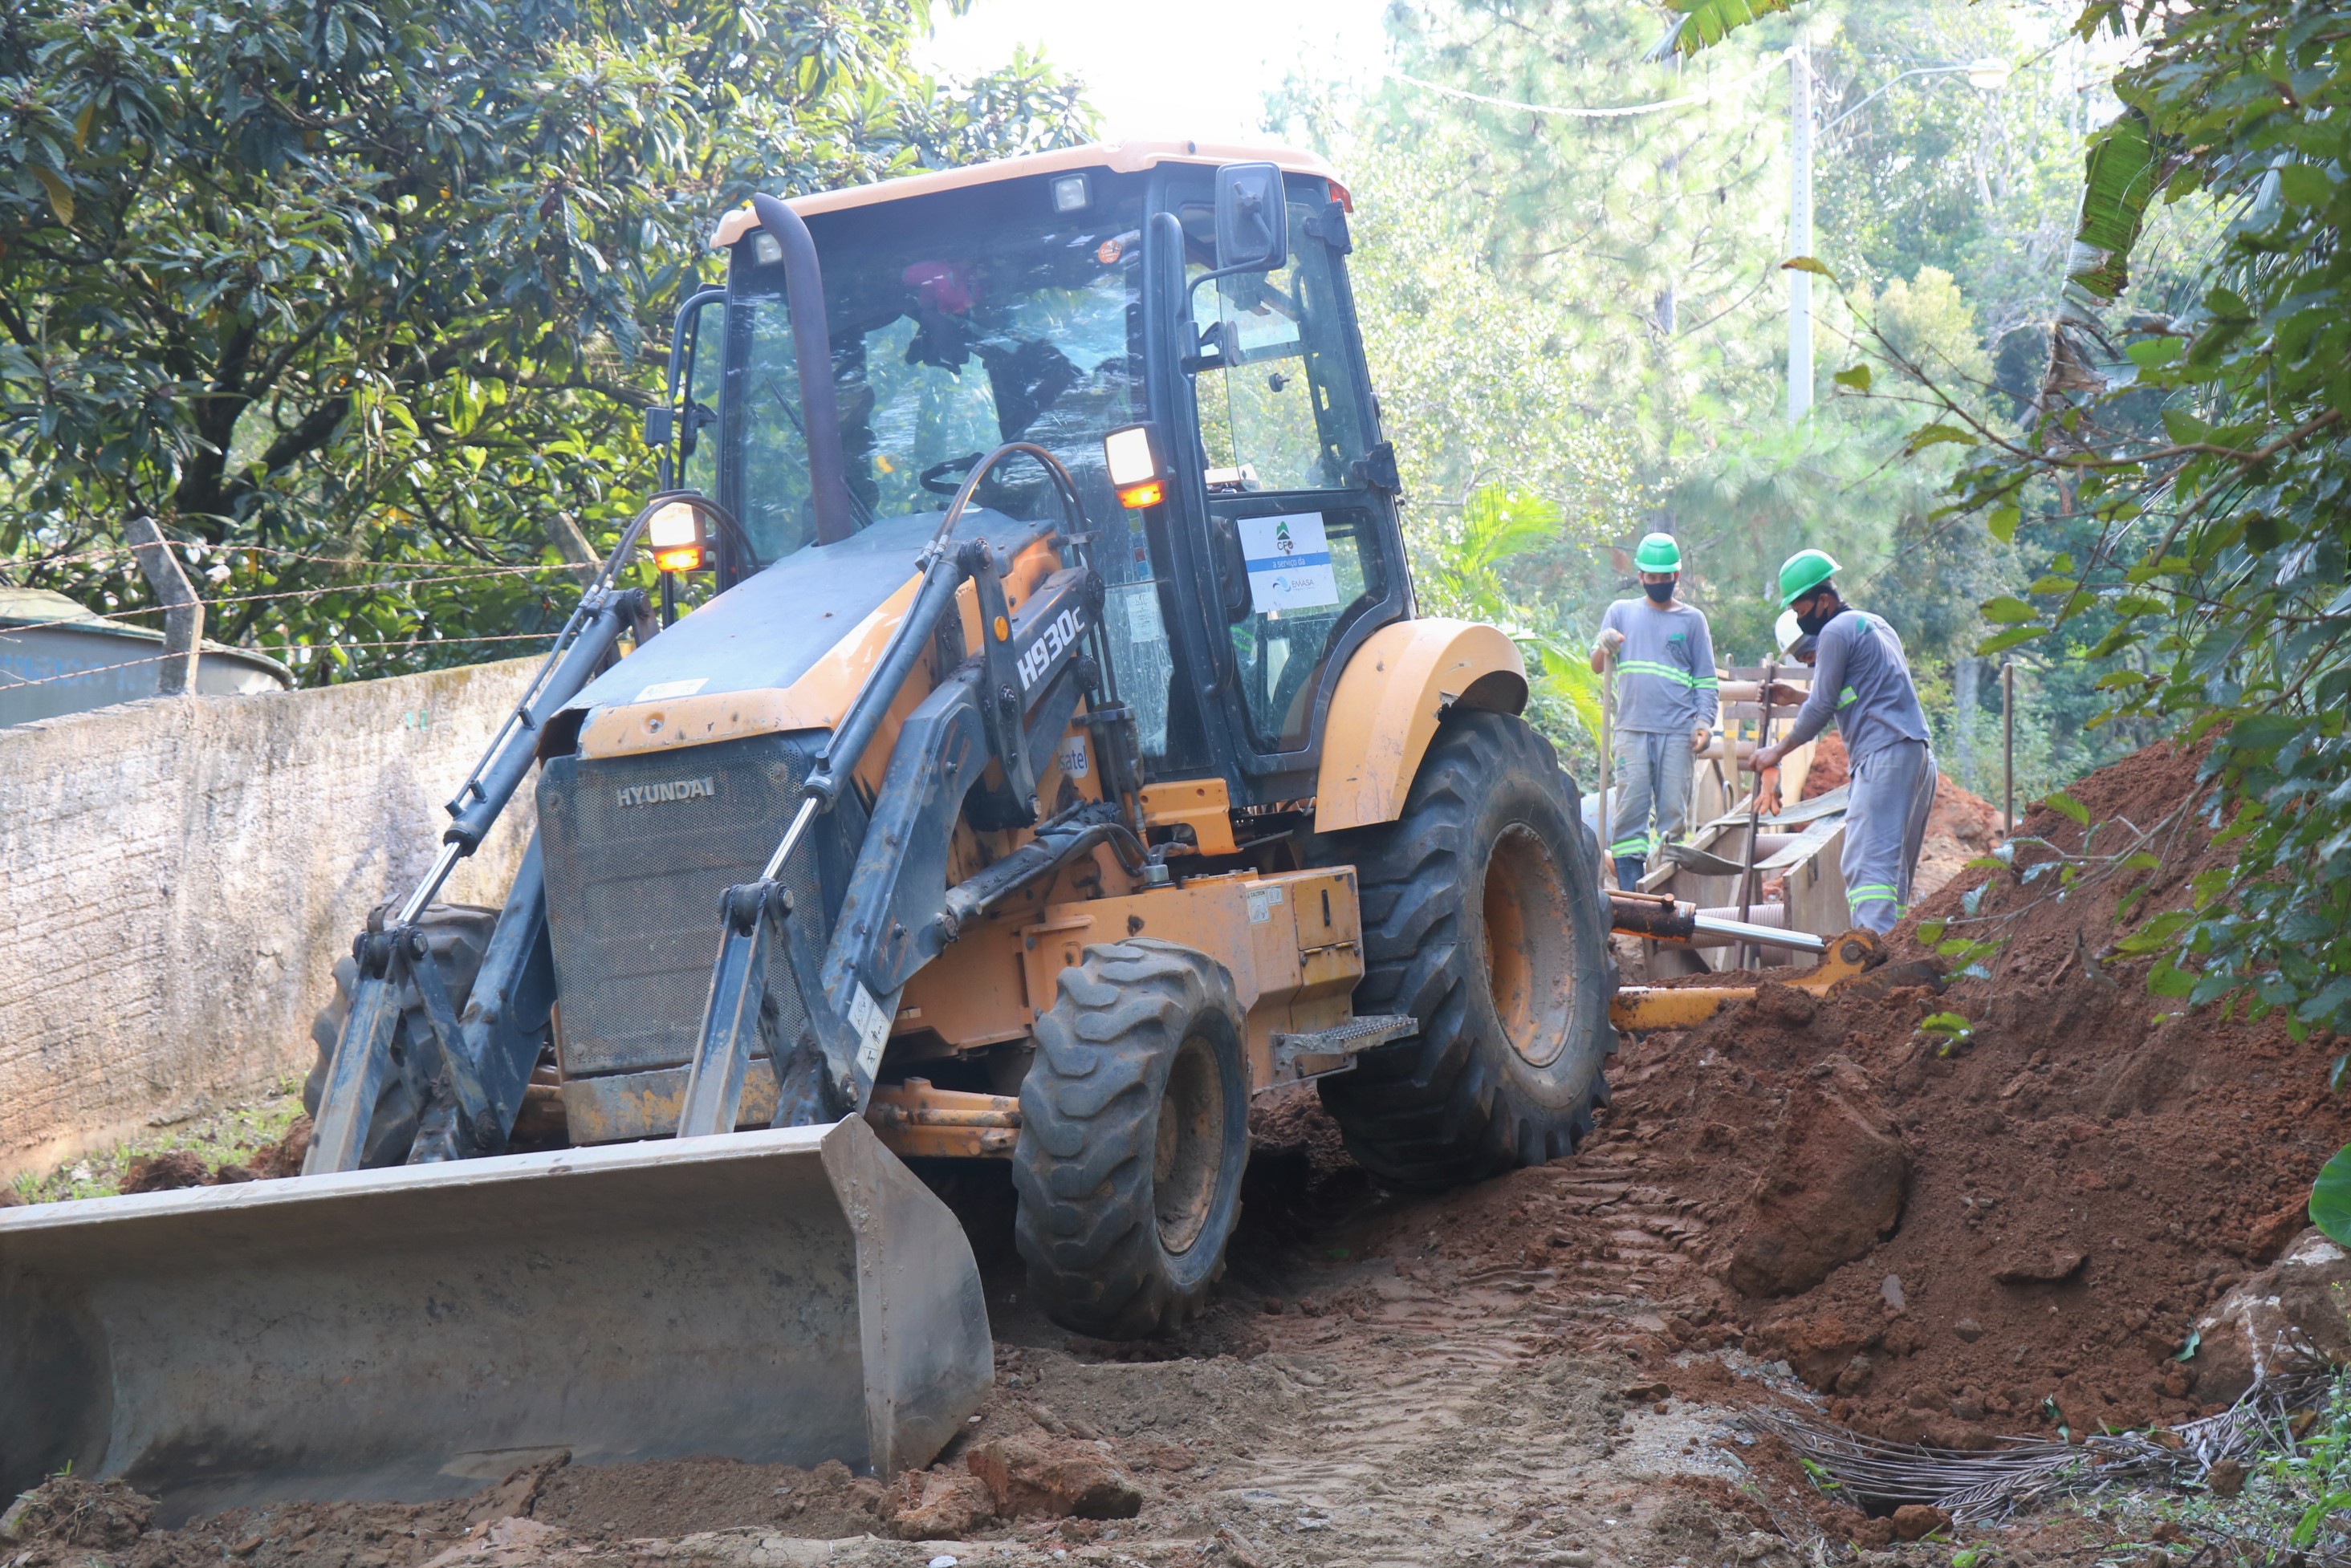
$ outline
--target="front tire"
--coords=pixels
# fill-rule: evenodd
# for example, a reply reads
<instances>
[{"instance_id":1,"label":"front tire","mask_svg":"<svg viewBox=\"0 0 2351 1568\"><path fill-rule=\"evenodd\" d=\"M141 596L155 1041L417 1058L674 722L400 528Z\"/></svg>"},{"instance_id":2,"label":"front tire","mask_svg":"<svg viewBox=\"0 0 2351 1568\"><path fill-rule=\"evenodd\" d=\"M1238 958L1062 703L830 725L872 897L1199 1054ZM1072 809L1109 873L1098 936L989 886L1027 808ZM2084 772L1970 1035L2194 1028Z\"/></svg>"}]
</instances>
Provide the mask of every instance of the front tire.
<instances>
[{"instance_id":1,"label":"front tire","mask_svg":"<svg viewBox=\"0 0 2351 1568\"><path fill-rule=\"evenodd\" d=\"M453 1008L461 1015L501 911L490 908L435 903L426 907L418 921L450 991ZM362 1169L398 1165L406 1159L417 1130L422 1095L402 1070L388 1072L369 1127L360 1161ZM305 1081L302 1096L306 1110L315 1120L327 1076L359 977L357 960L347 955L334 965L335 996L315 1014L311 1033L316 1050L314 1063ZM413 1064L428 1058L421 1047L430 1037L430 1027L413 981L403 981L398 1040L403 1060Z\"/></svg>"},{"instance_id":2,"label":"front tire","mask_svg":"<svg viewBox=\"0 0 2351 1568\"><path fill-rule=\"evenodd\" d=\"M1387 1185L1437 1189L1571 1154L1592 1127L1592 1109L1608 1099L1602 1063L1616 1047L1608 1011L1616 981L1593 852L1583 830L1575 794L1548 743L1516 716L1458 709L1439 728L1396 821L1351 835L1342 847L1356 863L1363 902L1365 973L1355 992L1356 1013L1411 1014L1421 1024L1417 1036L1365 1055L1355 1071L1322 1080L1322 1096L1357 1161Z\"/></svg>"},{"instance_id":3,"label":"front tire","mask_svg":"<svg viewBox=\"0 0 2351 1568\"><path fill-rule=\"evenodd\" d=\"M1103 1338L1131 1338L1173 1331L1203 1310L1237 1220L1248 1140L1242 1010L1224 966L1193 949L1144 939L1087 948L1080 963L1061 971L1056 1003L1036 1024L1036 1054L1020 1089L1022 1126L1011 1168L1019 1203L1015 1233L1034 1295L1055 1323Z\"/></svg>"}]
</instances>

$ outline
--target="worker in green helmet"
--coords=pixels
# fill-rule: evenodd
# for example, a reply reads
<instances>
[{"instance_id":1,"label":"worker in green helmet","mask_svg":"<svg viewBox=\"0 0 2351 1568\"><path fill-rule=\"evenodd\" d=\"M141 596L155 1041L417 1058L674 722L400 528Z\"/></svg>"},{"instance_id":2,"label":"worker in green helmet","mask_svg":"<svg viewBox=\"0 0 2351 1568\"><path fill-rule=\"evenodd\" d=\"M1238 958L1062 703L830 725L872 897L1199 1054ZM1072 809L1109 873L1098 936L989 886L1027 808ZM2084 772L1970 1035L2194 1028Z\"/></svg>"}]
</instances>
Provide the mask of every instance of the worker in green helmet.
<instances>
[{"instance_id":1,"label":"worker in green helmet","mask_svg":"<svg viewBox=\"0 0 2351 1568\"><path fill-rule=\"evenodd\" d=\"M1849 794L1841 863L1849 910L1855 924L1882 934L1906 911L1938 777L1925 720L1899 638L1883 618L1851 607L1843 601L1833 580L1839 565L1823 551L1807 549L1787 559L1780 573L1780 601L1795 615L1797 629L1814 644L1811 693L1782 741L1757 750L1751 762L1758 772L1777 767L1786 752L1814 738L1834 715L1850 757Z\"/></svg>"},{"instance_id":2,"label":"worker in green helmet","mask_svg":"<svg viewBox=\"0 0 2351 1568\"><path fill-rule=\"evenodd\" d=\"M1703 613L1676 597L1682 559L1674 536L1658 531L1642 538L1634 556L1643 597L1614 601L1606 611L1590 659L1595 674L1615 662L1615 717L1613 732L1615 806L1606 836L1619 887L1631 891L1644 873L1652 843L1676 843L1686 831L1695 756L1708 745L1718 719L1718 681L1708 625Z\"/></svg>"}]
</instances>

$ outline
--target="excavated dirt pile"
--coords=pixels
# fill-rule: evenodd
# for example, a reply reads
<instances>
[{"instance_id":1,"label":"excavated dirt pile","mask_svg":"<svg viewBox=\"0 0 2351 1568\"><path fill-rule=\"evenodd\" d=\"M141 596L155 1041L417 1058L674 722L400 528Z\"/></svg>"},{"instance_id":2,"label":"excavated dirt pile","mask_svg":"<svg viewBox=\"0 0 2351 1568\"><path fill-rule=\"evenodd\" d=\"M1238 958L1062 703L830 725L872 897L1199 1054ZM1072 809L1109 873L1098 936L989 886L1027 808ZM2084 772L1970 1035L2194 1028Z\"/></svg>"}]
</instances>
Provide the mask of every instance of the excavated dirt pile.
<instances>
[{"instance_id":1,"label":"excavated dirt pile","mask_svg":"<svg viewBox=\"0 0 2351 1568\"><path fill-rule=\"evenodd\" d=\"M2091 815L2088 829L2045 806L2023 822L2013 868L1967 870L1897 930L1888 970L1823 1002L1776 984L1699 1029L1640 1041L1621 1057L1601 1148L1635 1150L1636 1180L1691 1203L1678 1243L1687 1268L1656 1293L1680 1297L1660 1349L1736 1334L1753 1355L1787 1362L1842 1420L1889 1438L1980 1449L2000 1434L2128 1426L2183 1417L2232 1398L2244 1379L2220 1345L2177 1360L2215 1303L2295 1241L2311 1177L2351 1135L2351 1113L2325 1089L2331 1041L2292 1042L2279 1019L2248 1026L2148 994L2146 961L2116 956L2111 943L2159 910L2179 906L2194 874L2220 861L2194 806L2196 756L2157 746L2080 781L2070 792ZM1452 1245L1467 1252L1591 1251L1593 1241L1548 1224L1540 1196L1550 1176L1531 1170L1456 1199ZM1942 986L1891 984L1898 966L1933 956L1915 940L1920 920L1999 947ZM2100 874L2140 846L2162 857L2159 870ZM2023 874L2064 855L2084 868L2061 898L2058 874ZM1965 1028L1920 1031L1933 1014L1958 1015ZM2119 923L2117 901L2147 888Z\"/></svg>"}]
</instances>

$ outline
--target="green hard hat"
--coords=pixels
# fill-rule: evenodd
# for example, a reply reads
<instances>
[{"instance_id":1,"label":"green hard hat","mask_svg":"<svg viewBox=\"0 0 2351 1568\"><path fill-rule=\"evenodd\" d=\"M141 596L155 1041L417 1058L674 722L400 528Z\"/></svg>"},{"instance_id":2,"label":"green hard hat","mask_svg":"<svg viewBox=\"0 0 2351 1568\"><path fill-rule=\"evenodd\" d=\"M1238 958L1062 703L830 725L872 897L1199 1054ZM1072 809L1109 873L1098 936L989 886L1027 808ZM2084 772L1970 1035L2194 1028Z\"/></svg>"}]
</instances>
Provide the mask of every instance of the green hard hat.
<instances>
[{"instance_id":1,"label":"green hard hat","mask_svg":"<svg viewBox=\"0 0 2351 1568\"><path fill-rule=\"evenodd\" d=\"M1655 573L1679 572L1682 565L1677 545L1673 535L1661 532L1654 532L1646 535L1637 545L1634 557L1636 569L1643 572Z\"/></svg>"},{"instance_id":2,"label":"green hard hat","mask_svg":"<svg viewBox=\"0 0 2351 1568\"><path fill-rule=\"evenodd\" d=\"M1782 607L1786 607L1832 577L1840 570L1839 564L1823 551L1806 548L1789 557L1780 569L1779 580Z\"/></svg>"}]
</instances>

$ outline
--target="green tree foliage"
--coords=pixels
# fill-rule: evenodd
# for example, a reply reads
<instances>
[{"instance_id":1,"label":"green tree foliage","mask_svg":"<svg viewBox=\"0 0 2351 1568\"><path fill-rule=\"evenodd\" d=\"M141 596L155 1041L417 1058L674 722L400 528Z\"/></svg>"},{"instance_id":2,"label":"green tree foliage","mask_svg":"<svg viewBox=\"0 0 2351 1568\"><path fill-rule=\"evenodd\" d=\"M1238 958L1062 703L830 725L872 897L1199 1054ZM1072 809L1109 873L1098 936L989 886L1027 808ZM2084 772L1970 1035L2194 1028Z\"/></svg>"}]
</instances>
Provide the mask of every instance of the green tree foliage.
<instances>
[{"instance_id":1,"label":"green tree foliage","mask_svg":"<svg viewBox=\"0 0 2351 1568\"><path fill-rule=\"evenodd\" d=\"M1074 93L1033 61L964 87L927 81L908 60L926 8L867 0L399 0L310 5L282 0L36 0L0 22L0 556L26 578L110 603L146 601L116 545L126 516L150 514L190 545L220 603L209 629L287 656L312 680L465 660L498 650L466 639L531 632L549 617L545 518L565 511L597 533L653 482L635 423L660 387L670 310L712 267L703 247L716 215L757 188L792 192L1060 142L1083 129Z\"/></svg>"},{"instance_id":2,"label":"green tree foliage","mask_svg":"<svg viewBox=\"0 0 2351 1568\"><path fill-rule=\"evenodd\" d=\"M1562 751L1563 763L1585 777L1596 761L1603 704L1599 680L1583 656L1583 639L1544 607L1524 602L1505 574L1512 560L1555 542L1561 526L1560 508L1547 498L1492 485L1474 493L1456 513L1421 520L1408 537L1416 586L1424 613L1489 623L1507 633L1520 648L1531 679L1530 720Z\"/></svg>"},{"instance_id":3,"label":"green tree foliage","mask_svg":"<svg viewBox=\"0 0 2351 1568\"><path fill-rule=\"evenodd\" d=\"M2054 296L2070 228L2085 70L2049 18L1944 0L1814 0L1802 7L1673 5L1705 35L1679 69L1639 62L1662 14L1595 0L1428 0L1391 13L1400 78L1312 123L1363 198L1357 269L1384 398L1407 468L1444 479L1414 493L1446 504L1486 483L1562 497L1561 537L1512 557L1501 570L1519 603L1581 627L1629 585L1605 549L1661 525L1681 535L1692 564L1686 589L1710 618L1725 659L1748 663L1769 652L1776 608L1761 592L1778 561L1804 545L1832 548L1867 602L1896 618L1932 691L1943 693L1947 757L1980 789L1997 780L1997 748L1970 743L1997 715L1957 711L1958 693L1991 694L1990 666L1963 667L1980 636L1973 603L2030 579L2009 547L1933 515L1965 449L1952 442L1907 448L1917 420L1908 363L1973 394L2012 379L2022 408L2042 369L2034 327ZM1800 17L1813 38L1818 253L1844 288L1814 286L1821 396L1805 421L1785 422L1789 44ZM2118 736L2073 726L2062 754L2032 756L2031 784L2101 761ZM2094 711L2090 677L2053 665L2025 682L2035 701ZM1987 57L2022 67L1991 92L1942 67ZM1581 507L1559 472L1602 475L1614 505ZM1563 466L1542 455L1581 442L1592 457ZM1875 388L1829 380L1857 366L1876 370ZM1663 103L1632 115L1584 112Z\"/></svg>"},{"instance_id":4,"label":"green tree foliage","mask_svg":"<svg viewBox=\"0 0 2351 1568\"><path fill-rule=\"evenodd\" d=\"M1531 294L1496 264L1493 208L1461 199L1485 171L1481 151L1457 123L1433 124L1410 150L1369 140L1353 147L1345 167L1359 213L1350 271L1385 431L1397 446L1408 493L1418 514L1450 517L1494 485L1548 498L1558 523L1553 534L1587 551L1635 526L1643 503L1630 441L1596 417L1591 381L1573 361L1572 344L1579 325L1573 299Z\"/></svg>"},{"instance_id":5,"label":"green tree foliage","mask_svg":"<svg viewBox=\"0 0 2351 1568\"><path fill-rule=\"evenodd\" d=\"M2212 736L2208 774L2219 787L2198 826L2240 846L2234 874L2199 878L2184 907L2141 909L2147 920L2123 945L2153 955L2158 992L2261 1012L2284 1009L2294 1030L2351 1031L2351 596L2345 562L2351 519L2351 305L2341 232L2351 205L2351 33L2337 9L2282 0L2245 0L2176 14L2094 3L2081 25L2142 27L2146 52L2116 79L2128 111L2091 151L2080 242L2069 266L2074 299L2043 391L2042 416L2016 441L1975 425L1987 456L1966 472L1967 497L1997 533L2042 547L2049 566L2029 594L1989 600L1992 649L2080 639L2085 622L2105 628L2085 655L2109 663L2102 679L2116 713L2184 725L2188 737ZM2229 223L2193 303L2176 314L2101 318L2129 275L2143 209L2155 193L2168 202L2212 205ZM2053 490L2087 525L2048 538L2037 498Z\"/></svg>"}]
</instances>

